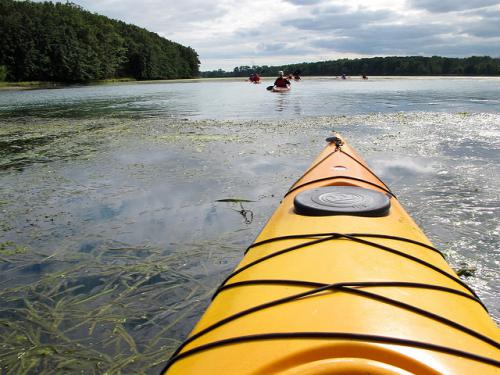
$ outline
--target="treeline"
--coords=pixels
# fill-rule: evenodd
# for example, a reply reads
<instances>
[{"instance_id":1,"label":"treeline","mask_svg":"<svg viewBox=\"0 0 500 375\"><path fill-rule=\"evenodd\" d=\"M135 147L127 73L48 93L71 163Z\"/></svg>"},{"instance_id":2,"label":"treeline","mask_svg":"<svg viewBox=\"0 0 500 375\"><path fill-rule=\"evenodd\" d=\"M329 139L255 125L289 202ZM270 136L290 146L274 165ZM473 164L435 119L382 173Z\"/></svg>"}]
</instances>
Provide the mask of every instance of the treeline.
<instances>
[{"instance_id":1,"label":"treeline","mask_svg":"<svg viewBox=\"0 0 500 375\"><path fill-rule=\"evenodd\" d=\"M430 57L414 56L407 57L383 57L352 59L343 59L310 63L305 63L277 66L243 66L237 67L231 72L220 70L202 72L202 77L245 77L253 73L258 73L264 76L275 76L281 70L289 73L300 71L302 75L327 76L338 76L342 74L351 75L394 75L398 76L413 75L455 75L488 76L500 75L500 59L486 56L476 56L465 58L451 58L435 56Z\"/></svg>"},{"instance_id":2,"label":"treeline","mask_svg":"<svg viewBox=\"0 0 500 375\"><path fill-rule=\"evenodd\" d=\"M199 61L197 53L193 49L168 40L144 29L86 11L78 5L70 3L65 4L48 2L38 3L26 1L0 0L0 77L10 81L86 82L96 80L128 77L142 80L161 79L192 78L199 75Z\"/></svg>"}]
</instances>

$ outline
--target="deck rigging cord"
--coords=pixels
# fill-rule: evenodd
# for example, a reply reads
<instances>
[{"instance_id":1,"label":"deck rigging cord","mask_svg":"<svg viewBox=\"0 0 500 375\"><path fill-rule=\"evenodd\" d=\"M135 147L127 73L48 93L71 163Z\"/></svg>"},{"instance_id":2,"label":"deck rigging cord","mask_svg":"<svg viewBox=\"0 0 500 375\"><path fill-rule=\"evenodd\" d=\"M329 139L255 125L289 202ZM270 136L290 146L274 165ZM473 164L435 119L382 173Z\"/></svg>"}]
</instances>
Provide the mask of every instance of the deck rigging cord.
<instances>
[{"instance_id":1,"label":"deck rigging cord","mask_svg":"<svg viewBox=\"0 0 500 375\"><path fill-rule=\"evenodd\" d=\"M319 332L308 333L298 332L277 333L236 337L214 342L180 353L185 346L211 331L232 321L255 312L286 303L299 300L305 297L328 291L339 291L377 300L410 311L459 330L499 349L500 344L492 339L449 319L409 304L374 293L359 289L365 287L400 287L430 289L456 294L480 304L485 310L486 308L472 289L460 280L442 270L419 259L403 253L397 255L404 254L438 271L458 283L469 291L472 295L458 290L437 285L396 281L374 282L344 282L329 284L298 280L249 280L232 284L226 284L232 277L256 264L280 254L334 239L343 237L353 240L361 240L355 236L378 236L374 234L358 234L352 235L336 233L306 234L298 236L286 236L264 240L250 246L248 250L266 243L292 238L307 238L320 235L324 237L286 248L263 257L242 267L230 274L216 290L213 299L222 291L239 286L258 284L270 284L299 285L313 287L311 290L275 300L244 310L222 319L188 338L178 347L167 364L165 370L169 368L174 362L203 350L208 350L217 346L246 341L253 336L252 340L279 338L293 339L299 337L320 336L324 338L340 338L334 335L345 335L354 337L377 337L384 342L390 343L403 342L410 346L414 346L448 353L490 364L500 365L497 361L459 350L422 342L384 336L362 335L353 333ZM412 240L390 236L380 235L382 237L392 237L397 240L412 242L435 251L440 252L431 246L419 243ZM399 252L382 245L362 240L362 243Z\"/></svg>"},{"instance_id":2,"label":"deck rigging cord","mask_svg":"<svg viewBox=\"0 0 500 375\"><path fill-rule=\"evenodd\" d=\"M369 298L401 308L405 309L441 323L461 331L482 341L498 349L500 348L500 344L492 339L451 320L430 312L408 304L374 293L358 289L355 287L379 287L383 286L388 287L394 286L405 287L430 288L460 295L478 302L476 298L469 296L462 292L448 288L438 286L415 283L395 282L343 282L345 283L323 284L317 283L318 286L311 290L278 299L246 309L222 319L198 332L184 341L173 354L167 366L168 369L174 362L185 357L187 353L193 354L198 348L191 349L184 353L179 354L187 345L204 335L230 322L250 314L279 305L299 300L305 297L329 291L337 291L354 294L362 297ZM289 332L285 333L280 333L283 338L289 338L293 339L295 335L299 335L303 332ZM396 341L405 339L382 336L387 341L396 340ZM336 332L316 332L316 334L332 335ZM471 353L466 353L470 356L461 355L471 359L476 355ZM434 344L420 343L430 349ZM280 283L284 283L288 282L287 280L275 280ZM263 281L268 282L273 280L254 280L253 282ZM293 280L289 282L297 284L301 282ZM347 335L360 335L353 333L344 333ZM452 348L445 348L451 351L458 351ZM239 339L237 337L226 340ZM212 347L206 347L207 350Z\"/></svg>"},{"instance_id":3,"label":"deck rigging cord","mask_svg":"<svg viewBox=\"0 0 500 375\"><path fill-rule=\"evenodd\" d=\"M345 234L332 232L328 236L292 246L282 249L257 259L234 271L220 284L223 285L236 275L255 265L267 260L286 253L308 247L320 243L341 238L347 239L370 246L377 249L389 252L408 259L431 269L439 273L465 288L476 297L477 297L476 293L466 284L458 278L425 261L399 250L370 241L364 240L356 236Z\"/></svg>"}]
</instances>

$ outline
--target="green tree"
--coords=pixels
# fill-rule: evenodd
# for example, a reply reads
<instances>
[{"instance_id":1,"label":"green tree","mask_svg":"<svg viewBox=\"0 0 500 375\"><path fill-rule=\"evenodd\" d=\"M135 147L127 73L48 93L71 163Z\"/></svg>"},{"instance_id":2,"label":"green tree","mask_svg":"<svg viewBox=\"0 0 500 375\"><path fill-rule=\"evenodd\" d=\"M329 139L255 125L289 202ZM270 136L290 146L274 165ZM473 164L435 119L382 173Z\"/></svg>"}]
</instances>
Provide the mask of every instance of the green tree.
<instances>
[{"instance_id":1,"label":"green tree","mask_svg":"<svg viewBox=\"0 0 500 375\"><path fill-rule=\"evenodd\" d=\"M36 3L28 1L0 0L0 65L7 66L7 80L38 80L68 82L86 82L98 79L121 77L133 77L140 79L192 78L199 75L199 61L197 53L191 48L170 41L144 29L89 12L74 3L65 4L48 2Z\"/></svg>"},{"instance_id":2,"label":"green tree","mask_svg":"<svg viewBox=\"0 0 500 375\"><path fill-rule=\"evenodd\" d=\"M7 70L6 66L2 65L0 65L0 81L5 81L7 76Z\"/></svg>"},{"instance_id":3,"label":"green tree","mask_svg":"<svg viewBox=\"0 0 500 375\"><path fill-rule=\"evenodd\" d=\"M337 76L341 74L356 75L366 74L371 75L492 75L500 75L500 59L486 56L474 56L467 58L450 58L435 56L430 57L416 56L401 57L394 56L390 57L380 57L356 59L345 59L295 64L279 66L244 66L236 67L231 73L220 70L208 72L202 72L203 77L245 76L251 72L257 72L269 76L276 75L278 71L292 72L299 70L302 75L330 75Z\"/></svg>"}]
</instances>

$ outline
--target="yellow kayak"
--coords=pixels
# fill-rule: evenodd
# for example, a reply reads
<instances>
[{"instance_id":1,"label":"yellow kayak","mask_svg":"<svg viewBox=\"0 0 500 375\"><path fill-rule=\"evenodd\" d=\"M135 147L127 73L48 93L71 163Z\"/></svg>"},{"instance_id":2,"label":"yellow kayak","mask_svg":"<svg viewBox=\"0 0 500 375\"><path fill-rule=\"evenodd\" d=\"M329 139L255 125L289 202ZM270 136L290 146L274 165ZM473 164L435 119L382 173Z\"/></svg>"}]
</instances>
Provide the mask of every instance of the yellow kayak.
<instances>
[{"instance_id":1,"label":"yellow kayak","mask_svg":"<svg viewBox=\"0 0 500 375\"><path fill-rule=\"evenodd\" d=\"M290 189L273 215L256 240L247 250L241 262L216 291L212 302L185 342L179 347L165 367L167 374L439 374L500 374L500 332L473 290L458 277L406 212L390 190L342 138L334 136L327 139L329 144L304 174Z\"/></svg>"}]
</instances>

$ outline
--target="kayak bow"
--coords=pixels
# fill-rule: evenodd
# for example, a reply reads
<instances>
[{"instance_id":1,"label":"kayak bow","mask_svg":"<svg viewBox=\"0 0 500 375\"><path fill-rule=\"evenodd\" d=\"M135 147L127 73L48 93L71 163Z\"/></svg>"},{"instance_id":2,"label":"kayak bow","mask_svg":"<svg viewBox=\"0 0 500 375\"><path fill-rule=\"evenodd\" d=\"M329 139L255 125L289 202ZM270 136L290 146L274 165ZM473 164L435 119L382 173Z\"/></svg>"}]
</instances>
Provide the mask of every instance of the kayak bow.
<instances>
[{"instance_id":1,"label":"kayak bow","mask_svg":"<svg viewBox=\"0 0 500 375\"><path fill-rule=\"evenodd\" d=\"M289 87L280 87L274 86L271 91L274 92L286 92L290 91L291 88Z\"/></svg>"},{"instance_id":2,"label":"kayak bow","mask_svg":"<svg viewBox=\"0 0 500 375\"><path fill-rule=\"evenodd\" d=\"M372 172L356 152L338 136L327 138L329 144L309 168L290 189L277 209L254 243L248 248L242 261L216 291L211 304L188 338L175 352L165 368L168 374L406 374L411 373L498 374L500 364L499 331L474 291L459 278L410 217L387 186Z\"/></svg>"}]
</instances>

